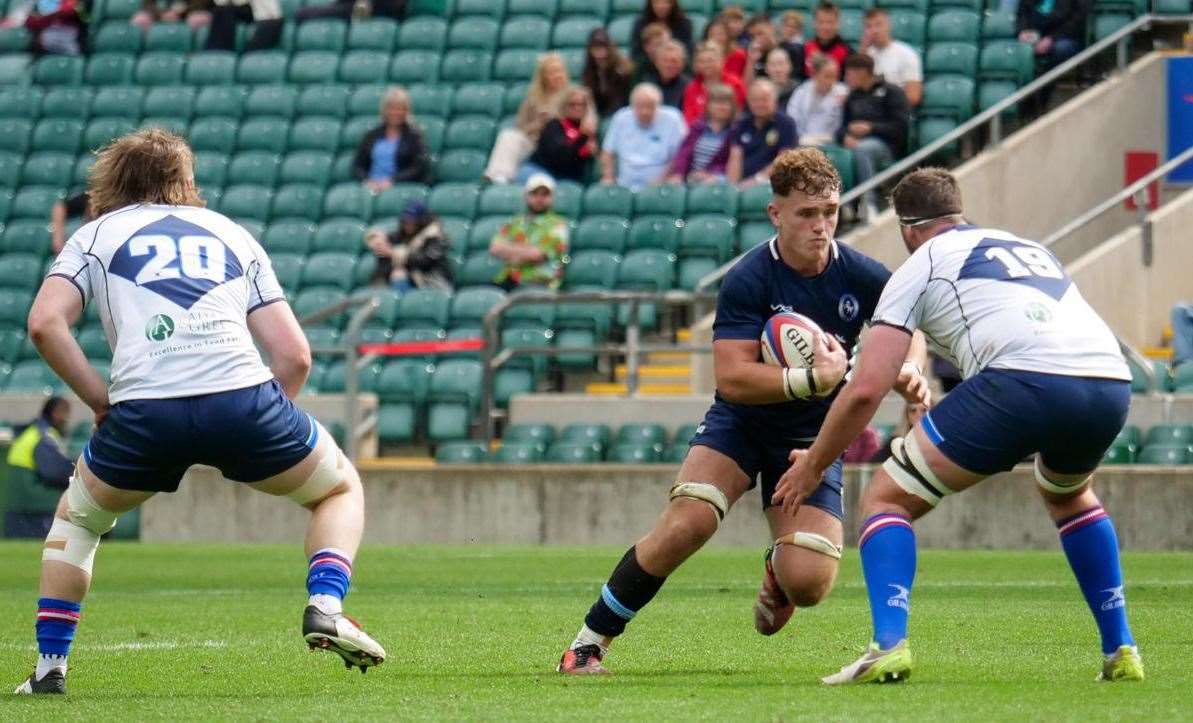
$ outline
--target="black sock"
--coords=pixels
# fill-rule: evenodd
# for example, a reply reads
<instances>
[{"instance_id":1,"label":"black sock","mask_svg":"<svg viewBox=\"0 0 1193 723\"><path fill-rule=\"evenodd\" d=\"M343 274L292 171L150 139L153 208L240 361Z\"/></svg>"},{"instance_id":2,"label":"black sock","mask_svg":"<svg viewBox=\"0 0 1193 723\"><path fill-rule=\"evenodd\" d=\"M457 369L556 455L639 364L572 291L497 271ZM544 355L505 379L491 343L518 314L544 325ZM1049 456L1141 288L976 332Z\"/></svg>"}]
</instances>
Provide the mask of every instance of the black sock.
<instances>
[{"instance_id":1,"label":"black sock","mask_svg":"<svg viewBox=\"0 0 1193 723\"><path fill-rule=\"evenodd\" d=\"M631 547L625 554L602 589L601 595L590 609L585 619L585 625L594 632L611 637L622 634L629 620L655 596L667 578L652 575L641 568L636 559L635 547Z\"/></svg>"}]
</instances>

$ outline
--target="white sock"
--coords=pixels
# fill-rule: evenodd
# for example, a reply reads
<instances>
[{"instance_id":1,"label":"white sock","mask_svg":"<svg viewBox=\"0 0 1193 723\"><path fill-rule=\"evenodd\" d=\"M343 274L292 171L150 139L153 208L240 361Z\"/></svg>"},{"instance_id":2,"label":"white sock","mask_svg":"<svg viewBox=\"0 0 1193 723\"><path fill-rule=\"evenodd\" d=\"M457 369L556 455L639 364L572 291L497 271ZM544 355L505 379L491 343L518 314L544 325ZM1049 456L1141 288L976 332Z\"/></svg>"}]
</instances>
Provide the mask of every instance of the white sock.
<instances>
[{"instance_id":1,"label":"white sock","mask_svg":"<svg viewBox=\"0 0 1193 723\"><path fill-rule=\"evenodd\" d=\"M35 676L35 680L39 681L50 671L60 667L65 675L67 667L67 655L45 654L39 654L36 667Z\"/></svg>"},{"instance_id":2,"label":"white sock","mask_svg":"<svg viewBox=\"0 0 1193 723\"><path fill-rule=\"evenodd\" d=\"M324 594L312 594L308 600L308 605L312 605L325 614L332 615L342 613L343 609L342 604L342 600L332 595Z\"/></svg>"},{"instance_id":3,"label":"white sock","mask_svg":"<svg viewBox=\"0 0 1193 723\"><path fill-rule=\"evenodd\" d=\"M613 639L609 637L601 635L589 629L586 625L582 625L575 639L569 649L575 649L585 645L596 644L600 649L603 656L606 653Z\"/></svg>"}]
</instances>

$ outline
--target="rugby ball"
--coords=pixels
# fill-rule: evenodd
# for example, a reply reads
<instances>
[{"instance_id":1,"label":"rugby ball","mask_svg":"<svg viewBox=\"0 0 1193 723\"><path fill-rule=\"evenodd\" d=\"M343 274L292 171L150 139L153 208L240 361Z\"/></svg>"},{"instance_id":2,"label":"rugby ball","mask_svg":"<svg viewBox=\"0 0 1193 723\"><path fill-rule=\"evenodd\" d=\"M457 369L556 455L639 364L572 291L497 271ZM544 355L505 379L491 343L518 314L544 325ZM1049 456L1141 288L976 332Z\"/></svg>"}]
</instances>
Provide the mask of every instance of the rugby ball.
<instances>
[{"instance_id":1,"label":"rugby ball","mask_svg":"<svg viewBox=\"0 0 1193 723\"><path fill-rule=\"evenodd\" d=\"M815 359L815 343L818 336L823 333L818 324L808 317L794 312L780 312L771 317L766 324L760 339L762 356L765 363L788 368L807 368L813 366Z\"/></svg>"}]
</instances>

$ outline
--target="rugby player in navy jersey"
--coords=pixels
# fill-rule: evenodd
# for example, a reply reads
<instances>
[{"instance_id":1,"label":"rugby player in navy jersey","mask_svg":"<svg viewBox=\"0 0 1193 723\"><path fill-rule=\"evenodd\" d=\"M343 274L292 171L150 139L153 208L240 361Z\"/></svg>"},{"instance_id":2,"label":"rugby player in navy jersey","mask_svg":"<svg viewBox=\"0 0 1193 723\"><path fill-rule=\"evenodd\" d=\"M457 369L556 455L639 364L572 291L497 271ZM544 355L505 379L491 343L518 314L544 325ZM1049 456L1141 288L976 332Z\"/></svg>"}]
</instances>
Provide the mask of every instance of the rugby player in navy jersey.
<instances>
[{"instance_id":1,"label":"rugby player in navy jersey","mask_svg":"<svg viewBox=\"0 0 1193 723\"><path fill-rule=\"evenodd\" d=\"M625 553L589 611L573 643L564 652L557 670L571 674L607 673L602 662L613 639L624 631L626 624L657 594L668 576L712 537L730 506L757 485L775 542L766 553L763 583L755 607L755 627L766 636L781 630L796 608L815 605L829 593L838 570L842 539L842 472L839 460L826 470L817 488L793 518L770 506L775 485L788 466L788 453L794 448L806 448L813 442L847 368L846 348L852 347L873 311L890 273L879 263L834 241L842 182L834 166L820 150L804 148L782 152L775 162L770 180L773 196L767 210L777 237L747 253L726 277L719 293L713 337L716 397L692 441L665 509L652 530ZM825 333L817 340L813 373L762 363L759 340L767 320L779 311L795 311L813 319ZM926 402L927 386L916 365L907 363L895 387L908 401Z\"/></svg>"}]
</instances>

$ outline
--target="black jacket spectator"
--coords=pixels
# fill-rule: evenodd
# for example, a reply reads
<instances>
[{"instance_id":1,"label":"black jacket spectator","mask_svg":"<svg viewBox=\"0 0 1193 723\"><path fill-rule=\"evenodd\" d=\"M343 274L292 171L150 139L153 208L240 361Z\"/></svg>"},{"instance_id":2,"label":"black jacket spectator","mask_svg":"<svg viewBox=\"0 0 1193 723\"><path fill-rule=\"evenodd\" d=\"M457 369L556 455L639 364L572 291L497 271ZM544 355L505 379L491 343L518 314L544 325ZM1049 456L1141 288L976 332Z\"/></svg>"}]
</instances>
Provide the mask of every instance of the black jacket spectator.
<instances>
[{"instance_id":1,"label":"black jacket spectator","mask_svg":"<svg viewBox=\"0 0 1193 723\"><path fill-rule=\"evenodd\" d=\"M669 81L662 80L657 71L650 71L644 75L643 82L648 82L657 86L663 94L663 104L679 109L683 109L683 99L685 90L692 79L690 75L685 72L674 77Z\"/></svg>"},{"instance_id":2,"label":"black jacket spectator","mask_svg":"<svg viewBox=\"0 0 1193 723\"><path fill-rule=\"evenodd\" d=\"M673 5L670 14L664 18L657 17L653 12L651 6L651 0L646 0L644 9L634 22L631 33L631 59L636 63L640 63L646 59L641 40L642 31L648 25L654 22L660 22L667 25L673 39L683 44L690 57L693 47L693 37L691 21L684 12L678 0L673 0Z\"/></svg>"},{"instance_id":3,"label":"black jacket spectator","mask_svg":"<svg viewBox=\"0 0 1193 723\"><path fill-rule=\"evenodd\" d=\"M594 148L590 143L591 138L580 129L579 125L567 119L551 119L544 128L535 151L529 158L530 162L542 168L557 180L583 181L595 156Z\"/></svg>"},{"instance_id":4,"label":"black jacket spectator","mask_svg":"<svg viewBox=\"0 0 1193 723\"><path fill-rule=\"evenodd\" d=\"M430 183L432 179L430 156L421 133L415 126L407 125L402 131L395 155L397 172L391 180L395 183ZM371 154L374 143L384 135L385 129L384 125L379 125L363 137L354 157L353 174L356 179L362 181L368 178L371 164Z\"/></svg>"},{"instance_id":5,"label":"black jacket spectator","mask_svg":"<svg viewBox=\"0 0 1193 723\"><path fill-rule=\"evenodd\" d=\"M1020 0L1017 11L1017 31L1034 30L1042 37L1063 37L1072 39L1080 45L1084 43L1087 22L1090 11L1090 0L1055 0L1049 13L1042 13L1039 8L1043 4L1037 0Z\"/></svg>"},{"instance_id":6,"label":"black jacket spectator","mask_svg":"<svg viewBox=\"0 0 1193 723\"><path fill-rule=\"evenodd\" d=\"M884 141L897 156L905 154L911 114L910 106L906 96L901 89L878 78L868 92L857 89L852 90L845 101L842 124L837 134L837 141L842 142L850 123L854 121L866 121L872 125L872 135Z\"/></svg>"},{"instance_id":7,"label":"black jacket spectator","mask_svg":"<svg viewBox=\"0 0 1193 723\"><path fill-rule=\"evenodd\" d=\"M590 34L581 81L591 92L598 116L604 117L627 105L634 74L634 64L624 56L612 42L604 28L596 28Z\"/></svg>"}]
</instances>

